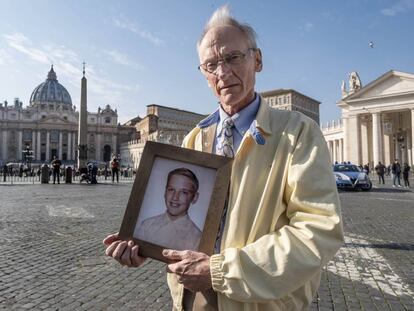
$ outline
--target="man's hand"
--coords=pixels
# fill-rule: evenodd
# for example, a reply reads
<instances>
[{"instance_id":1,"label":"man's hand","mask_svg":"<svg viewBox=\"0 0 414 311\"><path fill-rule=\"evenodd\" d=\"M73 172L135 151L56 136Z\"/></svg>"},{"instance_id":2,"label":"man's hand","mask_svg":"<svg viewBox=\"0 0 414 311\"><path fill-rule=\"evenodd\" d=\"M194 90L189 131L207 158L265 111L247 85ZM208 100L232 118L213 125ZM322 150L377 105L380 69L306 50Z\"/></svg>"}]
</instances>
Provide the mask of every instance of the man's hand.
<instances>
[{"instance_id":1,"label":"man's hand","mask_svg":"<svg viewBox=\"0 0 414 311\"><path fill-rule=\"evenodd\" d=\"M167 250L163 250L163 256L174 262L174 263L167 265L167 271L178 275L178 281L184 285L184 287L194 292L207 290L212 287L210 269L210 257L203 253L187 250L183 251L171 250L165 249Z\"/></svg>"},{"instance_id":2,"label":"man's hand","mask_svg":"<svg viewBox=\"0 0 414 311\"><path fill-rule=\"evenodd\" d=\"M103 244L107 247L105 252L107 256L111 257L118 261L121 264L130 267L139 267L145 262L146 258L138 255L139 248L132 240L128 241L124 241L120 239L118 233L109 235L103 240Z\"/></svg>"}]
</instances>

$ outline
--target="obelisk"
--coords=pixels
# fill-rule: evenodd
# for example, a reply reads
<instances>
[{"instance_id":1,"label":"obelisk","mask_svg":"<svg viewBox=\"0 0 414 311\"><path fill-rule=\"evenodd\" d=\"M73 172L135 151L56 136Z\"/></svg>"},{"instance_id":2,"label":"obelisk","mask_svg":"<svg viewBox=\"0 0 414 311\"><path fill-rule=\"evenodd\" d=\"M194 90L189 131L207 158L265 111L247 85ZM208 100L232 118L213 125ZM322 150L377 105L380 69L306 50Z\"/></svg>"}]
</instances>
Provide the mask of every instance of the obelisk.
<instances>
[{"instance_id":1,"label":"obelisk","mask_svg":"<svg viewBox=\"0 0 414 311\"><path fill-rule=\"evenodd\" d=\"M81 99L79 112L78 133L78 161L77 163L79 171L81 172L86 169L87 153L87 94L87 80L85 77L85 63L83 63L83 76L81 80Z\"/></svg>"}]
</instances>

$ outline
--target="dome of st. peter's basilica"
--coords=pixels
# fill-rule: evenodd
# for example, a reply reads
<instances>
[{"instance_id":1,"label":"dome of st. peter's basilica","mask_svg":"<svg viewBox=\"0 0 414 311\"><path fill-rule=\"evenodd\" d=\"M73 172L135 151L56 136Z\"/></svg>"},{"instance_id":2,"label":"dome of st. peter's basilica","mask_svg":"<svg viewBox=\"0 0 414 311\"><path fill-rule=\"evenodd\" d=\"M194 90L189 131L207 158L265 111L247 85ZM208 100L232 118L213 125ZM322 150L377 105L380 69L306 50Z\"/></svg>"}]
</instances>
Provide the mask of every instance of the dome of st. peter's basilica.
<instances>
[{"instance_id":1,"label":"dome of st. peter's basilica","mask_svg":"<svg viewBox=\"0 0 414 311\"><path fill-rule=\"evenodd\" d=\"M30 100L30 105L34 106L38 104L45 104L49 103L58 104L62 104L67 105L72 109L72 103L70 95L66 88L58 82L57 77L52 65L51 69L48 74L46 81L42 83L34 89L31 95Z\"/></svg>"}]
</instances>

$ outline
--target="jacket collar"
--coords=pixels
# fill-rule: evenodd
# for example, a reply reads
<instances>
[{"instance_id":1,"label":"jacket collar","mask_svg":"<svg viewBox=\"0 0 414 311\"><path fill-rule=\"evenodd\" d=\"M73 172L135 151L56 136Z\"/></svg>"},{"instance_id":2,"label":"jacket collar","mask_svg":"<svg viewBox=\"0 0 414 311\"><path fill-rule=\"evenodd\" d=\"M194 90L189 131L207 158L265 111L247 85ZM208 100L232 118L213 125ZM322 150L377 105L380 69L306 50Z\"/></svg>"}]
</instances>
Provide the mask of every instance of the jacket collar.
<instances>
[{"instance_id":1,"label":"jacket collar","mask_svg":"<svg viewBox=\"0 0 414 311\"><path fill-rule=\"evenodd\" d=\"M269 135L271 134L270 123L271 108L264 99L260 96L260 104L259 109L255 118L255 119L250 126L249 131L250 135L253 137L257 144L261 145L265 144L265 139L262 134L262 133ZM205 129L209 127L218 123L220 119L219 108L217 108L215 112L214 112L206 118L199 122L197 126L201 129Z\"/></svg>"}]
</instances>

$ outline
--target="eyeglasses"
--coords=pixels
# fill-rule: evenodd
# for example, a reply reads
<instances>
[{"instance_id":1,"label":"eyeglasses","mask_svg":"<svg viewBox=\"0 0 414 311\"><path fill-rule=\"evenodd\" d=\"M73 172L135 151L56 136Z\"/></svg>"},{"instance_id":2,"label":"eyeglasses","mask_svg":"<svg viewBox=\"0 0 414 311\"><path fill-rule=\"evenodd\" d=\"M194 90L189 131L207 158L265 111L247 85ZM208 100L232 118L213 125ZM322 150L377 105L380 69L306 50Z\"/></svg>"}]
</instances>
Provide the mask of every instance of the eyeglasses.
<instances>
[{"instance_id":1,"label":"eyeglasses","mask_svg":"<svg viewBox=\"0 0 414 311\"><path fill-rule=\"evenodd\" d=\"M257 50L254 48L248 48L245 53L238 51L232 53L224 56L223 58L215 60L212 60L199 65L198 69L208 73L214 74L218 68L219 64L225 64L226 66L233 67L239 65L244 62L247 56L251 55L250 52L255 51Z\"/></svg>"}]
</instances>

